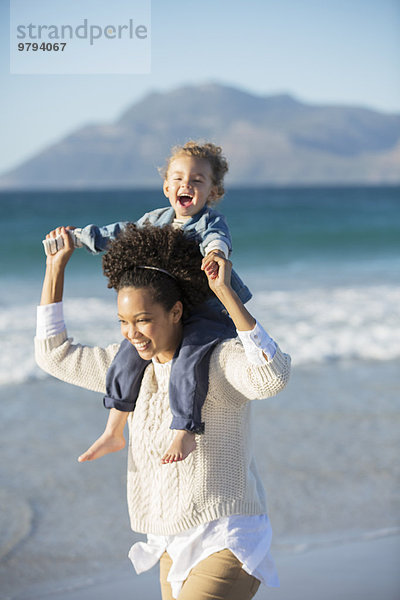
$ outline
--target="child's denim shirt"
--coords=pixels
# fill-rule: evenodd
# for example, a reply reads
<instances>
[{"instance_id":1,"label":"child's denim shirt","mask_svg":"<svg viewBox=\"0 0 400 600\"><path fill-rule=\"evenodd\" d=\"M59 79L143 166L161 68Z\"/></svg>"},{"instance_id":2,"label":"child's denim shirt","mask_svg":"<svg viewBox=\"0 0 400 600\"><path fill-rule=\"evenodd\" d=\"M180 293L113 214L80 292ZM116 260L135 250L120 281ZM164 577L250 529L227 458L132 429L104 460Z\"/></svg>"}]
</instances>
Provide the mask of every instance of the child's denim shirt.
<instances>
[{"instance_id":1,"label":"child's denim shirt","mask_svg":"<svg viewBox=\"0 0 400 600\"><path fill-rule=\"evenodd\" d=\"M231 253L232 245L229 229L224 216L206 205L201 211L185 222L182 228L186 235L198 242L201 253L205 256L205 249L213 240L221 240L225 242ZM96 254L105 250L109 239L113 239L124 229L128 222L119 222L101 227L94 225L88 225L82 229L79 236L82 243L91 253ZM171 206L154 210L145 214L136 222L137 226L148 224L156 226L171 224L175 217L175 211ZM232 270L231 283L232 287L244 304L253 296L234 270Z\"/></svg>"}]
</instances>

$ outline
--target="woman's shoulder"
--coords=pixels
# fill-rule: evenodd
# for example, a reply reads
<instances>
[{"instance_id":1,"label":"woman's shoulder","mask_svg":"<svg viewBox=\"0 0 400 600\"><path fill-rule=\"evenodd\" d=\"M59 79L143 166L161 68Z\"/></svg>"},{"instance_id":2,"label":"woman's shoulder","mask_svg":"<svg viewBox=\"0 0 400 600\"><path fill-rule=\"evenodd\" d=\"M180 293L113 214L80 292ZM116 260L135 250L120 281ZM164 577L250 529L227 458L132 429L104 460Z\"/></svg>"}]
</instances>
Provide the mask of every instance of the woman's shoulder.
<instances>
[{"instance_id":1,"label":"woman's shoulder","mask_svg":"<svg viewBox=\"0 0 400 600\"><path fill-rule=\"evenodd\" d=\"M239 337L231 338L222 341L217 344L212 354L212 358L213 362L217 362L218 364L222 364L227 361L233 356L244 356L244 349Z\"/></svg>"},{"instance_id":2,"label":"woman's shoulder","mask_svg":"<svg viewBox=\"0 0 400 600\"><path fill-rule=\"evenodd\" d=\"M248 359L241 341L237 337L218 343L211 356L209 375L210 385L220 387L225 390L230 388L232 393L234 389L240 397L248 400L255 399L261 399L273 396L280 392L286 385L289 379L290 369L290 357L282 352L278 346L273 360L265 361L264 365L254 364Z\"/></svg>"},{"instance_id":3,"label":"woman's shoulder","mask_svg":"<svg viewBox=\"0 0 400 600\"><path fill-rule=\"evenodd\" d=\"M231 378L232 366L235 365L234 369L243 368L246 358L243 346L240 340L236 337L219 342L215 347L210 358L210 368L209 373L210 379L221 378Z\"/></svg>"}]
</instances>

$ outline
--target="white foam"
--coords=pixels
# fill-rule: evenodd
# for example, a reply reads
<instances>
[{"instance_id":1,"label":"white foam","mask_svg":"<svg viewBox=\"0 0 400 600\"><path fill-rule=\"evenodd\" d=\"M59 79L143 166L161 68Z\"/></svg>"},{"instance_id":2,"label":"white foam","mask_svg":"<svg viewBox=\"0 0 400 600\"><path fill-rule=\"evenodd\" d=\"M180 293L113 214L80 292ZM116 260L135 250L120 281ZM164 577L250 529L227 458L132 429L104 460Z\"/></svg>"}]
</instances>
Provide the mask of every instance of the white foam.
<instances>
[{"instance_id":1,"label":"white foam","mask_svg":"<svg viewBox=\"0 0 400 600\"><path fill-rule=\"evenodd\" d=\"M281 347L292 355L294 364L303 364L336 360L356 359L361 360L388 360L400 357L400 287L389 285L374 286L319 288L300 290L259 292L252 303L253 311L269 332L279 343Z\"/></svg>"},{"instance_id":2,"label":"white foam","mask_svg":"<svg viewBox=\"0 0 400 600\"><path fill-rule=\"evenodd\" d=\"M36 327L36 307L33 302L26 305L6 306L0 312L0 335L1 343L0 366L0 385L20 383L32 380L43 379L47 375L37 367L34 357L33 339ZM64 310L65 318L68 328L68 334L80 343L103 346L121 339L116 312L116 304L111 300L105 300L94 298L77 298L65 301Z\"/></svg>"},{"instance_id":3,"label":"white foam","mask_svg":"<svg viewBox=\"0 0 400 600\"><path fill-rule=\"evenodd\" d=\"M291 353L294 365L302 365L340 360L392 360L400 357L400 287L388 284L380 285L345 287L316 287L302 290L286 289L271 291L259 290L250 304L251 311L279 343L282 349ZM39 379L45 376L35 364L32 339L34 335L36 310L33 303L3 307L0 316L1 353L0 358L0 384L19 383L33 379ZM96 345L105 345L121 339L116 313L115 299L77 298L65 301L65 316L68 327L68 333L81 343Z\"/></svg>"}]
</instances>

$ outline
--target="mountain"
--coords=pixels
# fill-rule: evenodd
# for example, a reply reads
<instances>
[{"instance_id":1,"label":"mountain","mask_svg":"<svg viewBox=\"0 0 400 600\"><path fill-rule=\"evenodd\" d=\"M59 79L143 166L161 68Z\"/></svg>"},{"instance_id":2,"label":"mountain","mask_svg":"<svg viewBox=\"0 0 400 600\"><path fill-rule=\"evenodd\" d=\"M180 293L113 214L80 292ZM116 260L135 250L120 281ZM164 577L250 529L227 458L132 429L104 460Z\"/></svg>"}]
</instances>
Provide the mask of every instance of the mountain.
<instances>
[{"instance_id":1,"label":"mountain","mask_svg":"<svg viewBox=\"0 0 400 600\"><path fill-rule=\"evenodd\" d=\"M113 123L87 125L0 177L0 188L40 189L53 188L141 187L156 186L161 182L156 168L163 165L171 147L190 139L205 139L220 144L230 163L228 185L256 186L261 185L374 184L400 184L400 114L386 114L360 107L332 106L316 106L303 103L288 95L258 96L239 89L215 84L185 86L165 93L153 92L131 106Z\"/></svg>"}]
</instances>

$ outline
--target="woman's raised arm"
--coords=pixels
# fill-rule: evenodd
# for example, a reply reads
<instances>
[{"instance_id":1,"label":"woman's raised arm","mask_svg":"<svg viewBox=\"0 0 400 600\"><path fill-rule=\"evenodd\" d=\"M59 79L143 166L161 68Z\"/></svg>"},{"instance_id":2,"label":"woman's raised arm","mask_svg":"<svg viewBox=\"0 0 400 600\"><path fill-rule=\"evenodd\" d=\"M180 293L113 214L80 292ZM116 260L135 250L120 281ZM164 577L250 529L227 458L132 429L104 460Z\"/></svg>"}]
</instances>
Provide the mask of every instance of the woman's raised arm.
<instances>
[{"instance_id":1,"label":"woman's raised arm","mask_svg":"<svg viewBox=\"0 0 400 600\"><path fill-rule=\"evenodd\" d=\"M79 344L73 344L71 339L67 338L66 329L58 333L35 337L35 355L37 364L46 372L61 380L95 391L105 393L106 389L105 384L106 373L119 347L118 343L111 345L106 348L90 347ZM69 236L66 228L60 227L49 233L46 238L62 235L65 246L52 255L48 255L46 261L46 271L42 289L41 306L62 302L63 296L64 277L65 269L74 249L72 241Z\"/></svg>"},{"instance_id":2,"label":"woman's raised arm","mask_svg":"<svg viewBox=\"0 0 400 600\"><path fill-rule=\"evenodd\" d=\"M256 364L263 364L264 360L269 361L274 355L276 347L275 343L257 323L253 316L251 315L231 286L231 279L232 263L219 253L213 253L213 256L208 255L203 259L202 268L206 273L209 283L211 289L225 307L233 321L241 339L246 348L246 354L250 355L255 353L263 357L256 361ZM256 339L259 350L256 350L254 344Z\"/></svg>"},{"instance_id":3,"label":"woman's raised arm","mask_svg":"<svg viewBox=\"0 0 400 600\"><path fill-rule=\"evenodd\" d=\"M47 255L46 262L46 270L43 284L40 304L43 305L61 302L63 297L64 279L65 268L74 250L74 246L70 237L65 227L60 227L47 234L46 239L60 235L62 236L65 246L52 255Z\"/></svg>"},{"instance_id":4,"label":"woman's raised arm","mask_svg":"<svg viewBox=\"0 0 400 600\"><path fill-rule=\"evenodd\" d=\"M238 331L250 331L255 327L256 321L246 308L238 296L232 288L230 283L231 279L232 263L221 255L214 253L212 257L204 257L202 264L202 268L206 273L209 283L211 289L225 307L232 319ZM214 279L213 274L217 272L211 263L216 262L218 266L218 272Z\"/></svg>"},{"instance_id":5,"label":"woman's raised arm","mask_svg":"<svg viewBox=\"0 0 400 600\"><path fill-rule=\"evenodd\" d=\"M230 284L232 266L231 262L224 257L215 255L211 258L205 257L202 264L203 269L207 275L210 287L229 313L238 331L246 353L234 352L228 347L221 347L218 359L228 382L237 390L241 392L246 400L250 399L271 397L280 392L286 386L290 372L290 357L282 352L276 344L256 322L232 288ZM211 264L213 260L218 266L218 270ZM257 345L253 338L258 338Z\"/></svg>"}]
</instances>

